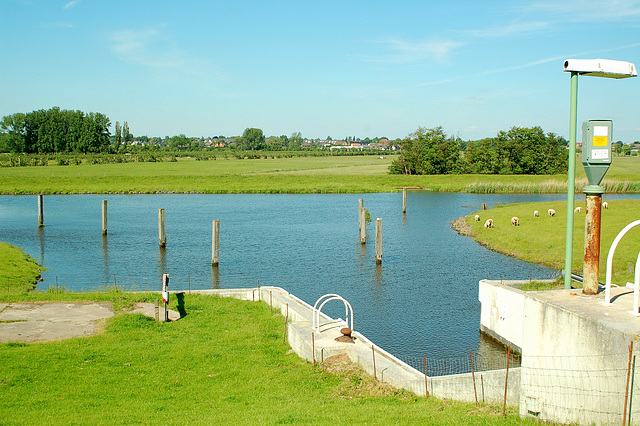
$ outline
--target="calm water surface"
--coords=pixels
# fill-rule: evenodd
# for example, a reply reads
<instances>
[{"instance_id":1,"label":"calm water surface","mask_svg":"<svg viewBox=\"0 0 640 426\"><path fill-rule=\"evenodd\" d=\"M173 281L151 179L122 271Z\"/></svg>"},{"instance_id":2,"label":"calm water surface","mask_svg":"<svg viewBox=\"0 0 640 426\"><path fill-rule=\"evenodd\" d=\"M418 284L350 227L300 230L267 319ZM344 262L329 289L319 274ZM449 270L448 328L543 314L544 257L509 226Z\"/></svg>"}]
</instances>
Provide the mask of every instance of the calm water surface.
<instances>
[{"instance_id":1,"label":"calm water surface","mask_svg":"<svg viewBox=\"0 0 640 426\"><path fill-rule=\"evenodd\" d=\"M402 194L244 195L90 195L44 197L45 228L37 228L37 196L0 196L0 240L20 247L47 268L37 289L45 290L57 283L72 292L104 288L117 282L118 288L129 290L160 290L162 273L171 275L170 289L238 288L272 285L281 287L311 304L325 293L338 293L349 301L354 309L354 327L382 347L399 356L440 358L460 356L478 350L480 305L477 299L478 281L482 279L513 279L550 278L555 271L494 253L452 230L449 222L478 209L484 201L490 209L495 204L563 199L562 195L488 195L409 192L407 215L402 214ZM362 198L374 221L378 217L383 218L383 264L378 268L375 263L374 222L368 225L366 246L359 244L357 198ZM211 268L211 228L213 219L221 220L220 268ZM167 248L159 249L157 221L159 207L166 210ZM101 202L108 199L108 237L103 237L101 231ZM345 310L337 303L327 305L329 315L343 316Z\"/></svg>"}]
</instances>

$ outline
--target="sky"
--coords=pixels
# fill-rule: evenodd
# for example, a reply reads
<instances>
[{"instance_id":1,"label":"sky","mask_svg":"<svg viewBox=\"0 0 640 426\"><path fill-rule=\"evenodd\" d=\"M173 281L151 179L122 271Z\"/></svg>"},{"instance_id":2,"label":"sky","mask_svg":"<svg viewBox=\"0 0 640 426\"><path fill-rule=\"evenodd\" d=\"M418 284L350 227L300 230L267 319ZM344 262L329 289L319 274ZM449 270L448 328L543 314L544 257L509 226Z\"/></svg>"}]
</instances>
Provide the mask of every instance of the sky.
<instances>
[{"instance_id":1,"label":"sky","mask_svg":"<svg viewBox=\"0 0 640 426\"><path fill-rule=\"evenodd\" d=\"M116 121L127 122L132 134L163 137L181 134L196 137L241 135L247 127L261 128L267 136L290 135L297 131L307 138L385 137L402 139L420 127L442 127L447 134L469 140L495 136L499 130L535 126L569 138L570 74L563 71L564 60L601 58L628 61L640 68L640 0L607 0L459 1L443 2L395 0L243 1L0 0L0 116L55 107L101 113L110 117L113 133ZM578 83L578 130L587 119L613 119L613 138L627 143L640 140L640 78L616 79L581 76Z\"/></svg>"}]
</instances>

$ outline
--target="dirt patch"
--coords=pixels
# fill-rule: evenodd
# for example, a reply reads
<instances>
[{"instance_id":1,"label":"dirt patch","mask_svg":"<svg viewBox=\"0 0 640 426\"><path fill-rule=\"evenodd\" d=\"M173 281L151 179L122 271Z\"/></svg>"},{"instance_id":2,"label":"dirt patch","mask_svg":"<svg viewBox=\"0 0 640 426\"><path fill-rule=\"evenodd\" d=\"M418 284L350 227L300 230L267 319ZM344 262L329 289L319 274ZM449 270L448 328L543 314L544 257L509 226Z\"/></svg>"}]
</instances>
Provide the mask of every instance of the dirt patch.
<instances>
[{"instance_id":1,"label":"dirt patch","mask_svg":"<svg viewBox=\"0 0 640 426\"><path fill-rule=\"evenodd\" d=\"M320 365L326 371L331 374L343 377L343 380L334 392L335 396L343 398L353 398L369 396L391 396L412 399L416 396L405 390L399 389L378 380L368 374L358 365L352 362L346 352L326 358Z\"/></svg>"},{"instance_id":2,"label":"dirt patch","mask_svg":"<svg viewBox=\"0 0 640 426\"><path fill-rule=\"evenodd\" d=\"M461 235L468 236L472 236L472 228L466 222L466 218L464 217L460 217L455 220L456 221L451 222L451 227Z\"/></svg>"},{"instance_id":3,"label":"dirt patch","mask_svg":"<svg viewBox=\"0 0 640 426\"><path fill-rule=\"evenodd\" d=\"M112 303L107 302L86 302L82 303L18 303L4 304L0 306L0 342L27 342L25 343L48 341L94 335L100 330L105 319L114 316Z\"/></svg>"}]
</instances>

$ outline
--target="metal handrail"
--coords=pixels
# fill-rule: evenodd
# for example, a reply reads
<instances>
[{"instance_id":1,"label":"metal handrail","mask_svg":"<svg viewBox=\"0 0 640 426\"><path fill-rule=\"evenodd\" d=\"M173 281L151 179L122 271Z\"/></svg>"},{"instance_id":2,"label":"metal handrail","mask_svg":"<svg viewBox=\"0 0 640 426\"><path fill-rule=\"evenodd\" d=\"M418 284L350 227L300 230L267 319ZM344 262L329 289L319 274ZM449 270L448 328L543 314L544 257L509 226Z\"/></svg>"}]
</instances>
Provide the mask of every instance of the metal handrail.
<instances>
[{"instance_id":1,"label":"metal handrail","mask_svg":"<svg viewBox=\"0 0 640 426\"><path fill-rule=\"evenodd\" d=\"M607 258L606 283L605 286L605 299L604 304L611 305L611 285L612 281L613 259L614 254L618 244L624 235L631 229L639 225L640 225L640 219L630 223L621 230L615 238L609 250ZM634 301L638 290L638 286L636 283L636 288L634 291Z\"/></svg>"},{"instance_id":2,"label":"metal handrail","mask_svg":"<svg viewBox=\"0 0 640 426\"><path fill-rule=\"evenodd\" d=\"M635 268L634 291L634 303L633 314L637 316L640 315L640 252L639 252Z\"/></svg>"},{"instance_id":3,"label":"metal handrail","mask_svg":"<svg viewBox=\"0 0 640 426\"><path fill-rule=\"evenodd\" d=\"M351 304L342 297L336 294L325 294L318 299L315 303L313 307L312 316L312 329L315 329L318 333L320 330L320 313L323 306L330 301L334 300L338 300L342 301L345 307L345 322L349 327L349 323L347 321L348 317L350 321L350 327L353 332L353 310ZM317 306L323 299L327 299L321 303L319 307Z\"/></svg>"}]
</instances>

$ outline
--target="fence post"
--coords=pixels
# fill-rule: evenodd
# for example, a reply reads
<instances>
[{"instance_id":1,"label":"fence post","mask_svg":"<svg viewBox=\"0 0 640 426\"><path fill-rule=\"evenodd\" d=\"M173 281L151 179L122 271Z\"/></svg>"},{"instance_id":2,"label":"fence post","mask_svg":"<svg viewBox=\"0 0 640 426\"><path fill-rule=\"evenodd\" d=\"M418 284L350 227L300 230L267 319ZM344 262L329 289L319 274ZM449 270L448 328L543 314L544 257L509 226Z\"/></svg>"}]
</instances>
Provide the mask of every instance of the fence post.
<instances>
[{"instance_id":1,"label":"fence post","mask_svg":"<svg viewBox=\"0 0 640 426\"><path fill-rule=\"evenodd\" d=\"M359 228L360 240L361 244L365 244L366 242L366 219L365 210L363 206L363 199L359 199Z\"/></svg>"},{"instance_id":2,"label":"fence post","mask_svg":"<svg viewBox=\"0 0 640 426\"><path fill-rule=\"evenodd\" d=\"M219 264L219 255L220 233L220 220L213 220L212 231L212 266L216 268Z\"/></svg>"},{"instance_id":3,"label":"fence post","mask_svg":"<svg viewBox=\"0 0 640 426\"><path fill-rule=\"evenodd\" d=\"M38 226L40 227L44 227L44 216L43 199L43 195L39 193L38 198Z\"/></svg>"},{"instance_id":4,"label":"fence post","mask_svg":"<svg viewBox=\"0 0 640 426\"><path fill-rule=\"evenodd\" d=\"M102 200L102 236L107 235L107 227L108 229L107 220L107 200Z\"/></svg>"},{"instance_id":5,"label":"fence post","mask_svg":"<svg viewBox=\"0 0 640 426\"><path fill-rule=\"evenodd\" d=\"M377 380L376 372L375 355L375 348L373 344L372 347L372 353L373 367L374 379Z\"/></svg>"},{"instance_id":6,"label":"fence post","mask_svg":"<svg viewBox=\"0 0 640 426\"><path fill-rule=\"evenodd\" d=\"M478 404L478 400L476 387L475 376L473 361L472 351L470 349L469 353L471 366L472 372L472 377L474 390L474 394L476 403L477 406Z\"/></svg>"},{"instance_id":7,"label":"fence post","mask_svg":"<svg viewBox=\"0 0 640 426\"><path fill-rule=\"evenodd\" d=\"M382 219L377 217L376 222L376 228L375 226L376 234L375 244L376 246L376 264L378 265L382 264Z\"/></svg>"},{"instance_id":8,"label":"fence post","mask_svg":"<svg viewBox=\"0 0 640 426\"><path fill-rule=\"evenodd\" d=\"M407 213L406 212L407 202L407 189L405 186L403 189L403 214Z\"/></svg>"},{"instance_id":9,"label":"fence post","mask_svg":"<svg viewBox=\"0 0 640 426\"><path fill-rule=\"evenodd\" d=\"M627 409L629 390L630 377L632 357L633 345L633 341L631 341L629 345L629 354L627 374L625 390L624 408L623 417L623 426L627 425Z\"/></svg>"},{"instance_id":10,"label":"fence post","mask_svg":"<svg viewBox=\"0 0 640 426\"><path fill-rule=\"evenodd\" d=\"M159 243L160 247L166 247L166 243L165 222L165 209L161 208L160 208L158 212L158 216L159 238Z\"/></svg>"},{"instance_id":11,"label":"fence post","mask_svg":"<svg viewBox=\"0 0 640 426\"><path fill-rule=\"evenodd\" d=\"M506 417L506 411L507 391L508 379L509 367L510 355L511 349L510 344L507 349L507 362L506 369L505 384L504 395L503 412L503 416Z\"/></svg>"}]
</instances>

